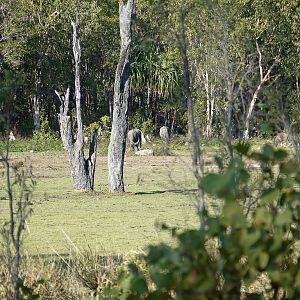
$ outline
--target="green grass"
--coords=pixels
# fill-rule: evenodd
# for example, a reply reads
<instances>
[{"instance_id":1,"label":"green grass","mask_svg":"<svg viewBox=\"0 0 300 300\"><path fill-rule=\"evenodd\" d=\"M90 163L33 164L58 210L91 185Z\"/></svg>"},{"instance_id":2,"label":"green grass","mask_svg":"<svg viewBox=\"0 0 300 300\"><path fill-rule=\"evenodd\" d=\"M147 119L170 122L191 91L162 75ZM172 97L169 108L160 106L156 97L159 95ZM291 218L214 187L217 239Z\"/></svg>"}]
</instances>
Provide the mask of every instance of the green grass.
<instances>
[{"instance_id":1,"label":"green grass","mask_svg":"<svg viewBox=\"0 0 300 300\"><path fill-rule=\"evenodd\" d=\"M172 242L169 234L160 230L156 224L163 223L184 229L198 226L198 218L196 213L195 190L196 184L192 173L190 151L192 146L186 143L186 139L177 139L172 142L167 156L163 156L164 146L159 140L155 140L150 144L144 145L143 148L162 149L161 156L145 157L134 156L132 152L128 151L125 160L125 186L126 192L122 194L110 194L107 190L107 157L103 156L107 150L107 142L101 142L98 153L95 182L95 191L91 193L79 193L73 191L66 151L22 152L10 153L14 162L26 158L32 166L37 185L33 199L33 212L26 227L25 248L28 254L52 254L56 253L67 254L73 246L84 248L88 246L103 254L112 253L124 254L133 251L141 251L149 244L164 241ZM216 169L213 158L216 153L224 153L224 146L218 142L209 142L203 145L206 167L206 172ZM220 207L219 203L210 199L208 203L210 212L217 213ZM4 207L8 202L1 200L0 207Z\"/></svg>"},{"instance_id":2,"label":"green grass","mask_svg":"<svg viewBox=\"0 0 300 300\"><path fill-rule=\"evenodd\" d=\"M189 156L170 156L138 157L128 154L125 161L125 184L126 192L122 194L111 194L107 192L107 157L103 156L98 157L95 182L95 193L79 193L73 191L69 172L69 168L65 151L50 152L22 153L11 153L14 161L27 157L32 165L37 184L33 199L33 212L26 227L25 248L28 254L38 254L69 253L73 243L80 248L89 246L101 253L119 253L123 254L133 251L141 251L149 244L168 240L172 241L168 234L158 229L155 224L164 222L172 226L183 228L195 227L198 223L195 206L194 189L194 180L191 172ZM4 205L5 201L1 201L0 206Z\"/></svg>"}]
</instances>

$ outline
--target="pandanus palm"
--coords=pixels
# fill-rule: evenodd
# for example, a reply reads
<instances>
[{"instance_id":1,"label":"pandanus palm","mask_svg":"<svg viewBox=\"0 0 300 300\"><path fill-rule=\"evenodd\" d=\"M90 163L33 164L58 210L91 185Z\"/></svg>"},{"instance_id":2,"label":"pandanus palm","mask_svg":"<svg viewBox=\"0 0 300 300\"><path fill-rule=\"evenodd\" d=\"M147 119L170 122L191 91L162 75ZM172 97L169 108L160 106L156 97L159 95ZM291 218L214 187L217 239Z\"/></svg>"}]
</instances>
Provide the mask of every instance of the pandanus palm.
<instances>
[{"instance_id":1,"label":"pandanus palm","mask_svg":"<svg viewBox=\"0 0 300 300\"><path fill-rule=\"evenodd\" d=\"M164 105L172 100L172 96L178 84L178 72L172 60L168 58L167 54L158 51L160 50L156 49L148 52L137 51L132 64L132 70L131 84L132 94L134 98L139 100L138 108L142 110L142 114L146 117L151 116L155 118L160 108L159 106Z\"/></svg>"}]
</instances>

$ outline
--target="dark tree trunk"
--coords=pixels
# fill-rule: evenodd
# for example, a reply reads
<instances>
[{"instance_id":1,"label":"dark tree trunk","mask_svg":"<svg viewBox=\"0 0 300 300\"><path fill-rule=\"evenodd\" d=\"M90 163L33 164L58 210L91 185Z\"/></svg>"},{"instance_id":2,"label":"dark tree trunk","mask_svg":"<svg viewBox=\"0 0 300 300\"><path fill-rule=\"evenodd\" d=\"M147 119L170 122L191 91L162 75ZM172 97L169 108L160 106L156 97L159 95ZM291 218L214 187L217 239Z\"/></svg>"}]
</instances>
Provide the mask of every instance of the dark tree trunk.
<instances>
[{"instance_id":1,"label":"dark tree trunk","mask_svg":"<svg viewBox=\"0 0 300 300\"><path fill-rule=\"evenodd\" d=\"M59 118L61 136L64 146L68 152L68 156L71 168L71 173L74 190L81 191L92 191L94 187L94 178L96 159L98 129L93 133L90 144L89 156L86 160L84 157L84 137L82 120L81 99L80 74L80 62L81 54L79 34L79 26L77 21L72 23L73 29L73 50L75 62L75 91L76 107L77 129L77 136L73 132L71 118L69 114L70 90L68 87L66 94L63 96L56 91L55 91L61 102Z\"/></svg>"},{"instance_id":2,"label":"dark tree trunk","mask_svg":"<svg viewBox=\"0 0 300 300\"><path fill-rule=\"evenodd\" d=\"M119 0L119 10L120 26L121 44L120 57L116 72L114 87L114 100L113 117L110 141L108 152L108 167L109 175L108 173L109 190L112 192L124 192L123 169L126 144L126 136L128 124L128 100L130 96L130 62L129 58L130 54L131 38L131 29L134 0L128 0L127 4L124 4L122 0Z\"/></svg>"}]
</instances>

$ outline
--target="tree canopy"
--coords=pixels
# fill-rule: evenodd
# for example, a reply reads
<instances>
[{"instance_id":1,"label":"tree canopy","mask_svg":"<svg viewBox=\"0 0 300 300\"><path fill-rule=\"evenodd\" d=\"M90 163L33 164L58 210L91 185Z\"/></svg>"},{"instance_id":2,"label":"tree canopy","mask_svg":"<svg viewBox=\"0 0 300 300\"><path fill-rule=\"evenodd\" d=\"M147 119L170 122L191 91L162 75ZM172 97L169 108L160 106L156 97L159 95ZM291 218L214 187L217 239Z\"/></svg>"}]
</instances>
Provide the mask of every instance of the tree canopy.
<instances>
[{"instance_id":1,"label":"tree canopy","mask_svg":"<svg viewBox=\"0 0 300 300\"><path fill-rule=\"evenodd\" d=\"M251 101L260 81L260 69L266 72L273 65L269 79L260 87L250 119L250 135L265 134L266 120L270 123L267 127L272 130L283 130L285 125L279 121L283 114L290 125L298 124L300 94L299 89L300 58L299 27L300 10L298 1L283 0L253 1L238 0L200 1L192 0L186 1L138 0L135 7L131 61L131 97L129 105L129 125L144 128L155 133L158 126L167 125L178 133L187 133L186 115L187 107L183 92L182 70L177 36L180 24L180 12L185 11L188 43L187 50L192 68L191 72L193 97L197 115L207 115L199 121L201 134L211 137L224 136L225 126L224 116L232 104L231 128L234 137L241 136ZM12 1L2 0L0 6L0 76L1 114L8 116L9 126L22 135L31 135L34 129L34 116L37 111L45 113L51 129L58 131L57 114L59 110L59 104L53 90L65 90L74 80L70 22L77 9L80 13L82 56L82 103L85 126L105 116L111 116L113 103L113 86L119 50L118 1L85 0L81 1L62 0L50 1L18 0Z\"/></svg>"}]
</instances>

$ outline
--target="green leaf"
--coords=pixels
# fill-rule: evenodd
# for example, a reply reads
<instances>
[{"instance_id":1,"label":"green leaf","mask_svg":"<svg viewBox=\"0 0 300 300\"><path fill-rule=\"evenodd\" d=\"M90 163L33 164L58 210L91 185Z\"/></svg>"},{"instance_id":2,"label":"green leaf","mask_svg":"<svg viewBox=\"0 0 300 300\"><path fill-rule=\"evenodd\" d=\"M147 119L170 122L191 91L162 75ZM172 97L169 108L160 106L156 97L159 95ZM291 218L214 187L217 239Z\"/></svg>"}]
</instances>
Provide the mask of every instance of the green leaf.
<instances>
[{"instance_id":1,"label":"green leaf","mask_svg":"<svg viewBox=\"0 0 300 300\"><path fill-rule=\"evenodd\" d=\"M295 162L291 161L287 161L289 162L282 163L280 167L280 172L288 175L289 174L293 174L297 169L297 165L295 165Z\"/></svg>"},{"instance_id":2,"label":"green leaf","mask_svg":"<svg viewBox=\"0 0 300 300\"><path fill-rule=\"evenodd\" d=\"M131 289L137 293L138 295L142 295L148 292L148 289L144 276L140 275L139 276L133 279L131 285Z\"/></svg>"},{"instance_id":3,"label":"green leaf","mask_svg":"<svg viewBox=\"0 0 300 300\"><path fill-rule=\"evenodd\" d=\"M242 239L241 243L246 247L250 247L252 246L260 239L261 235L260 230L252 230L254 231L250 232L245 231L245 233L242 237Z\"/></svg>"},{"instance_id":4,"label":"green leaf","mask_svg":"<svg viewBox=\"0 0 300 300\"><path fill-rule=\"evenodd\" d=\"M263 152L264 156L268 158L268 160L272 160L274 155L274 150L273 146L272 146L269 144L265 144L262 149L262 154Z\"/></svg>"},{"instance_id":5,"label":"green leaf","mask_svg":"<svg viewBox=\"0 0 300 300\"><path fill-rule=\"evenodd\" d=\"M273 271L269 271L268 273L272 281L275 282L279 283L281 279L281 274L279 270L271 270Z\"/></svg>"},{"instance_id":6,"label":"green leaf","mask_svg":"<svg viewBox=\"0 0 300 300\"><path fill-rule=\"evenodd\" d=\"M153 265L150 270L151 278L158 288L165 289L171 289L176 283L175 278L175 274L174 272L172 273L168 271L160 265L161 264L155 264L157 265Z\"/></svg>"},{"instance_id":7,"label":"green leaf","mask_svg":"<svg viewBox=\"0 0 300 300\"><path fill-rule=\"evenodd\" d=\"M264 205L272 203L278 199L280 194L280 190L277 188L271 188L267 190L262 194L260 201L261 204Z\"/></svg>"},{"instance_id":8,"label":"green leaf","mask_svg":"<svg viewBox=\"0 0 300 300\"><path fill-rule=\"evenodd\" d=\"M234 148L239 154L247 156L251 147L250 144L251 143L245 142L242 142L238 143L238 144L234 146Z\"/></svg>"},{"instance_id":9,"label":"green leaf","mask_svg":"<svg viewBox=\"0 0 300 300\"><path fill-rule=\"evenodd\" d=\"M239 176L239 180L240 179L242 183L244 183L248 182L248 181L250 178L250 174L245 170L240 170Z\"/></svg>"},{"instance_id":10,"label":"green leaf","mask_svg":"<svg viewBox=\"0 0 300 300\"><path fill-rule=\"evenodd\" d=\"M269 257L268 253L264 252L262 252L261 254L260 252L259 259L259 265L261 269L265 269L269 261Z\"/></svg>"},{"instance_id":11,"label":"green leaf","mask_svg":"<svg viewBox=\"0 0 300 300\"><path fill-rule=\"evenodd\" d=\"M268 228L271 226L272 222L272 216L270 212L265 207L261 207L257 209L254 215L253 222L254 225L258 228Z\"/></svg>"},{"instance_id":12,"label":"green leaf","mask_svg":"<svg viewBox=\"0 0 300 300\"><path fill-rule=\"evenodd\" d=\"M23 283L24 283L22 279L19 277L18 277L16 281L16 287L19 288L23 287Z\"/></svg>"},{"instance_id":13,"label":"green leaf","mask_svg":"<svg viewBox=\"0 0 300 300\"><path fill-rule=\"evenodd\" d=\"M226 201L223 210L223 215L221 221L221 223L227 226L232 226L235 228L239 228L245 226L247 223L247 221L243 213L243 212L242 208L238 202L234 201Z\"/></svg>"},{"instance_id":14,"label":"green leaf","mask_svg":"<svg viewBox=\"0 0 300 300\"><path fill-rule=\"evenodd\" d=\"M217 156L215 156L215 162L219 169L219 170L223 170L224 168L223 159L221 157Z\"/></svg>"},{"instance_id":15,"label":"green leaf","mask_svg":"<svg viewBox=\"0 0 300 300\"><path fill-rule=\"evenodd\" d=\"M260 110L266 109L268 106L266 103L258 103L257 106Z\"/></svg>"},{"instance_id":16,"label":"green leaf","mask_svg":"<svg viewBox=\"0 0 300 300\"><path fill-rule=\"evenodd\" d=\"M265 122L261 124L260 127L260 131L264 133L269 134L272 130L272 128L270 122Z\"/></svg>"},{"instance_id":17,"label":"green leaf","mask_svg":"<svg viewBox=\"0 0 300 300\"><path fill-rule=\"evenodd\" d=\"M277 215L275 219L275 223L277 226L281 226L290 224L292 221L292 212L290 210L286 210L282 212L281 212Z\"/></svg>"},{"instance_id":18,"label":"green leaf","mask_svg":"<svg viewBox=\"0 0 300 300\"><path fill-rule=\"evenodd\" d=\"M282 161L286 159L288 155L287 151L280 149L274 152L274 156L277 161Z\"/></svg>"},{"instance_id":19,"label":"green leaf","mask_svg":"<svg viewBox=\"0 0 300 300\"><path fill-rule=\"evenodd\" d=\"M210 194L215 195L216 195L221 188L226 185L226 181L224 179L222 175L214 174L209 174L205 176L202 181L202 185L205 191Z\"/></svg>"},{"instance_id":20,"label":"green leaf","mask_svg":"<svg viewBox=\"0 0 300 300\"><path fill-rule=\"evenodd\" d=\"M236 195L235 195L237 184L236 178L235 175L236 174L235 170L230 170L223 174L209 174L203 178L202 183L202 185L204 189L207 193L220 198L231 199L235 199Z\"/></svg>"}]
</instances>

